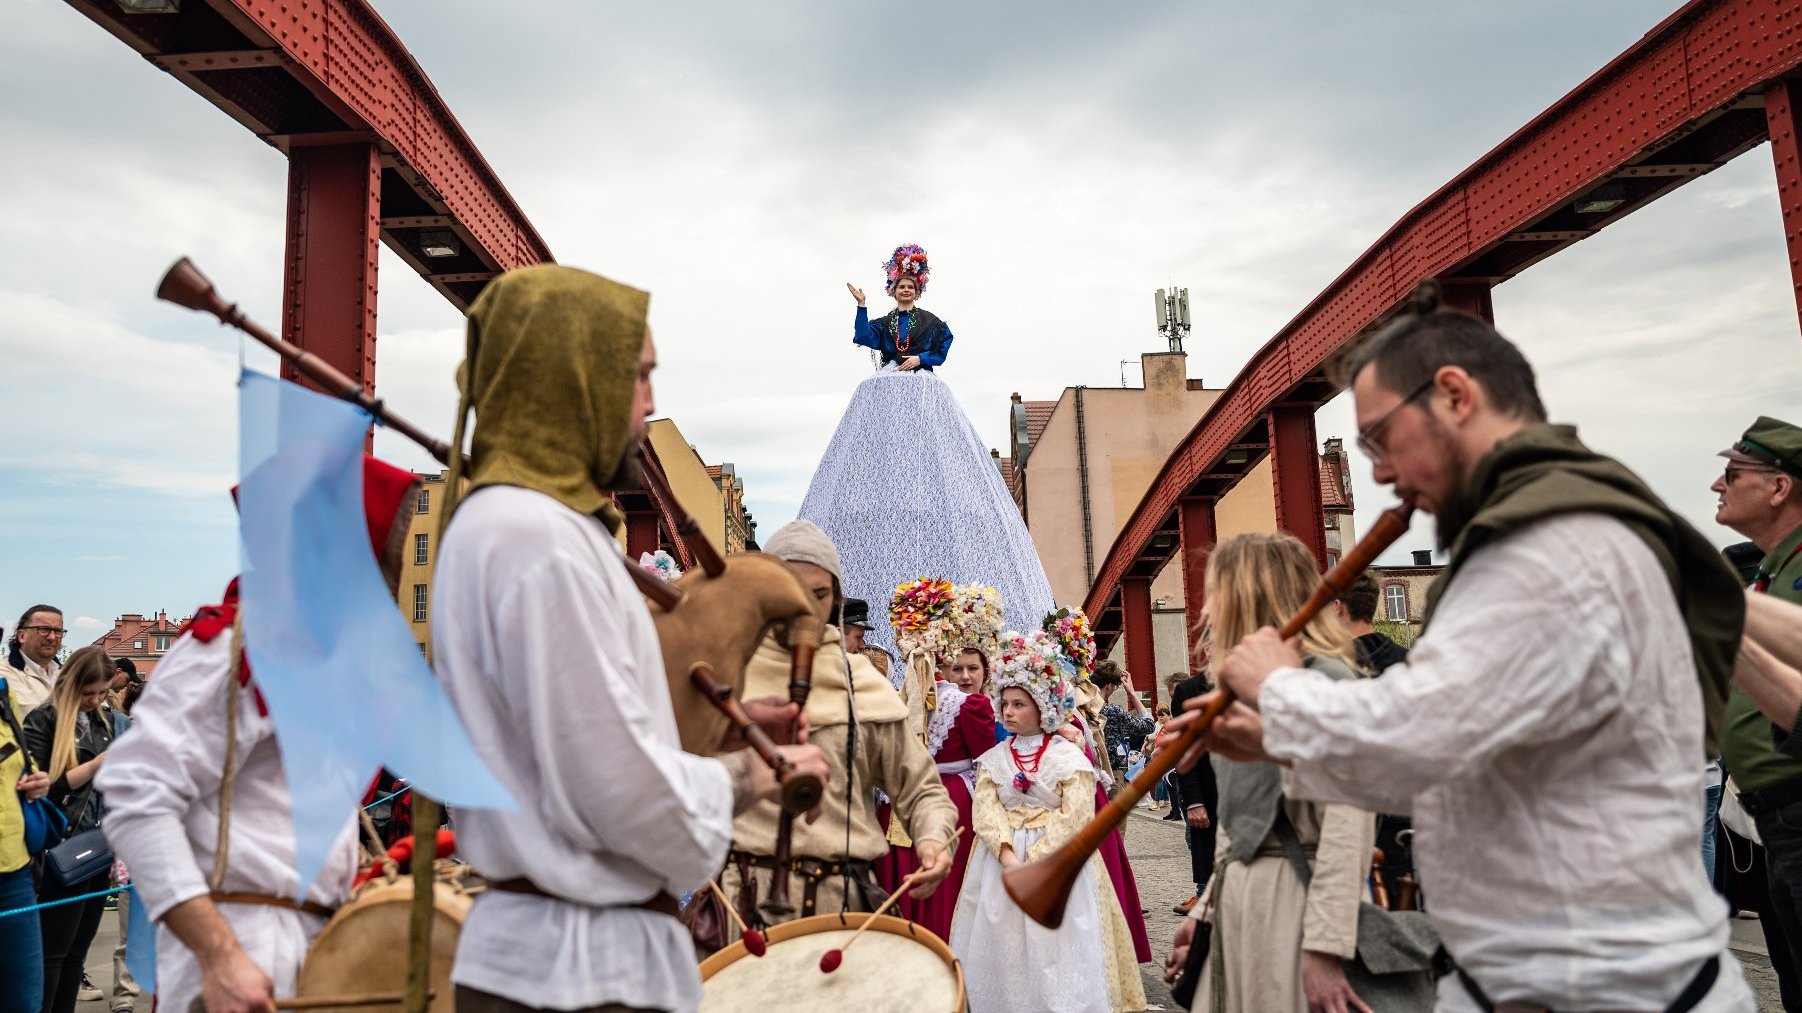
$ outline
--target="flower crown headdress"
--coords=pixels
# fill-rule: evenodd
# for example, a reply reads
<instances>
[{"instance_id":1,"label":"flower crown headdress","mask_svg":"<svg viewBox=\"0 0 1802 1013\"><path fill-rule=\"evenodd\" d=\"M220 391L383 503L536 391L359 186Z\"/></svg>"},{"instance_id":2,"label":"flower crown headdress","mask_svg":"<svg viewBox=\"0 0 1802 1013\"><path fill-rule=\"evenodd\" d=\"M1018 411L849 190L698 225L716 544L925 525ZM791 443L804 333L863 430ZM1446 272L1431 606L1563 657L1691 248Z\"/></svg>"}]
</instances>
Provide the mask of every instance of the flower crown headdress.
<instances>
[{"instance_id":1,"label":"flower crown headdress","mask_svg":"<svg viewBox=\"0 0 1802 1013\"><path fill-rule=\"evenodd\" d=\"M889 619L895 634L897 647L904 660L916 650L922 650L935 657L944 649L948 627L945 621L956 605L956 589L949 581L932 577L922 577L915 580L898 585L889 604Z\"/></svg>"},{"instance_id":2,"label":"flower crown headdress","mask_svg":"<svg viewBox=\"0 0 1802 1013\"><path fill-rule=\"evenodd\" d=\"M999 592L994 588L972 583L954 587L954 604L945 621L948 628L941 657L950 658L968 648L980 651L987 663L992 664L997 656L1003 623L1003 611Z\"/></svg>"},{"instance_id":3,"label":"flower crown headdress","mask_svg":"<svg viewBox=\"0 0 1802 1013\"><path fill-rule=\"evenodd\" d=\"M1076 671L1076 679L1081 682L1089 682L1096 660L1096 643L1087 615L1081 607L1064 605L1045 617L1041 627L1057 644Z\"/></svg>"},{"instance_id":4,"label":"flower crown headdress","mask_svg":"<svg viewBox=\"0 0 1802 1013\"><path fill-rule=\"evenodd\" d=\"M1075 705L1075 691L1072 679L1073 667L1054 640L1041 629L1024 634L1010 630L1002 636L1000 655L993 668L992 693L997 702L1003 690L1010 688L1022 689L1030 695L1038 706L1042 732L1053 732L1064 724Z\"/></svg>"},{"instance_id":5,"label":"flower crown headdress","mask_svg":"<svg viewBox=\"0 0 1802 1013\"><path fill-rule=\"evenodd\" d=\"M926 250L915 244L906 244L896 248L884 266L886 278L886 291L892 295L899 280L904 276L914 280L917 295L923 294L929 278L930 271Z\"/></svg>"}]
</instances>

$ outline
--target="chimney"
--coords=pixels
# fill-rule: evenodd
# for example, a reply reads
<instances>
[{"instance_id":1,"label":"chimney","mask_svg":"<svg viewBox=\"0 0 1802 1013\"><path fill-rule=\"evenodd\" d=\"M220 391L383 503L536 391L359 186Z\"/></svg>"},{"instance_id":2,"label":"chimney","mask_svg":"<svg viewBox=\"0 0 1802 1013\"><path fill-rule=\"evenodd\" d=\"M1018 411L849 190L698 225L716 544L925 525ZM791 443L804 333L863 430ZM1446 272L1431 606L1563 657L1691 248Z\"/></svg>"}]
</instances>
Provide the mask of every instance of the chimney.
<instances>
[{"instance_id":1,"label":"chimney","mask_svg":"<svg viewBox=\"0 0 1802 1013\"><path fill-rule=\"evenodd\" d=\"M1413 565L1423 567L1432 565L1431 550L1412 550Z\"/></svg>"}]
</instances>

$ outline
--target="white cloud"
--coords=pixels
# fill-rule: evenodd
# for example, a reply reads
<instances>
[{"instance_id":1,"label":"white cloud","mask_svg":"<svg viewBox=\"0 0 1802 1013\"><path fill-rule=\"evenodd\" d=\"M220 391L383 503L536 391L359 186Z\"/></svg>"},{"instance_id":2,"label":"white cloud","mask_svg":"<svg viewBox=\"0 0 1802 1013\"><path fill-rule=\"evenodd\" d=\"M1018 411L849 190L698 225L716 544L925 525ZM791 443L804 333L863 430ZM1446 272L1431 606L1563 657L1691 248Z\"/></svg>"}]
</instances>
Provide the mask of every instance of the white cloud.
<instances>
[{"instance_id":1,"label":"white cloud","mask_svg":"<svg viewBox=\"0 0 1802 1013\"><path fill-rule=\"evenodd\" d=\"M113 627L111 621L103 621L97 618L85 615L76 617L68 623L71 629L86 631L100 631L109 630Z\"/></svg>"}]
</instances>

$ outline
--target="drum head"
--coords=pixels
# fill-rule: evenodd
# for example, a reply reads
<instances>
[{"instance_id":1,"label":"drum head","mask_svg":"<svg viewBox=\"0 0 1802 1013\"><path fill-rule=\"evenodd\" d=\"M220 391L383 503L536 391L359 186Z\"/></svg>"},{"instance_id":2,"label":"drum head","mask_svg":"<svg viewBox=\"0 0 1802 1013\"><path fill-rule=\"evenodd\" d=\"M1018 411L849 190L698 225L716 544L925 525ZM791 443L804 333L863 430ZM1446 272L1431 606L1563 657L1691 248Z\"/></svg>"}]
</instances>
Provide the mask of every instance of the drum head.
<instances>
[{"instance_id":1,"label":"drum head","mask_svg":"<svg viewBox=\"0 0 1802 1013\"><path fill-rule=\"evenodd\" d=\"M962 1013L965 1002L961 965L945 942L915 923L891 916L850 913L814 916L782 923L769 930L766 956L751 957L739 941L707 958L700 966L703 988L700 1013L769 1013L774 1010L805 1012L855 1010L859 1013ZM820 958L829 950L842 947L865 920L875 922L844 955L838 970L830 974L820 971Z\"/></svg>"},{"instance_id":2,"label":"drum head","mask_svg":"<svg viewBox=\"0 0 1802 1013\"><path fill-rule=\"evenodd\" d=\"M326 924L309 948L298 979L296 993L297 997L344 996L405 992L407 984L407 957L412 885L410 878L389 882L375 882L361 891ZM435 914L431 940L430 1013L454 1013L455 1004L450 975L462 924L472 903L468 894L440 882L434 890ZM309 1013L394 1013L402 1007L398 1005L321 1008Z\"/></svg>"}]
</instances>

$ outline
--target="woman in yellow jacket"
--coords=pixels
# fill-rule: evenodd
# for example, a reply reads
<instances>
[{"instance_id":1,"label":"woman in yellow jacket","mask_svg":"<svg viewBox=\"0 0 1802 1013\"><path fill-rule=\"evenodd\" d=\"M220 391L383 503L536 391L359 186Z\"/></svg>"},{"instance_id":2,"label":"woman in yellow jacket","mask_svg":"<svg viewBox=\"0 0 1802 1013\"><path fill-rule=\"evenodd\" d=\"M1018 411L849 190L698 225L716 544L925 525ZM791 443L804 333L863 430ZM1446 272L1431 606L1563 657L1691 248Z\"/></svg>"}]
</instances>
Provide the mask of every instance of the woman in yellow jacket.
<instances>
[{"instance_id":1,"label":"woman in yellow jacket","mask_svg":"<svg viewBox=\"0 0 1802 1013\"><path fill-rule=\"evenodd\" d=\"M7 911L30 906L37 901L24 832L23 803L45 797L51 784L46 773L28 769L17 715L4 679L0 681L0 764L0 786L11 786L13 790L0 789L0 1013L37 1013L42 1004L43 958L39 919L34 915L3 915Z\"/></svg>"}]
</instances>

